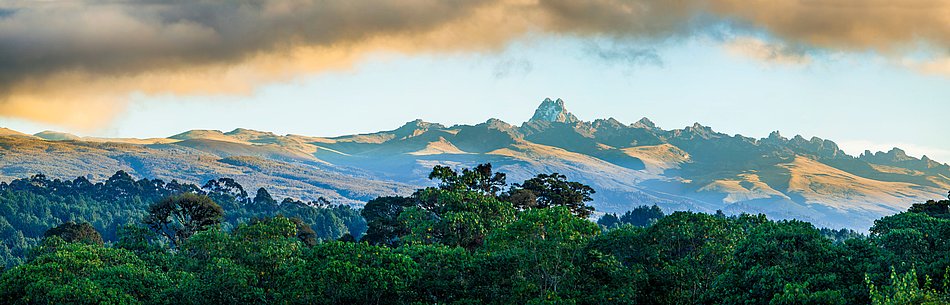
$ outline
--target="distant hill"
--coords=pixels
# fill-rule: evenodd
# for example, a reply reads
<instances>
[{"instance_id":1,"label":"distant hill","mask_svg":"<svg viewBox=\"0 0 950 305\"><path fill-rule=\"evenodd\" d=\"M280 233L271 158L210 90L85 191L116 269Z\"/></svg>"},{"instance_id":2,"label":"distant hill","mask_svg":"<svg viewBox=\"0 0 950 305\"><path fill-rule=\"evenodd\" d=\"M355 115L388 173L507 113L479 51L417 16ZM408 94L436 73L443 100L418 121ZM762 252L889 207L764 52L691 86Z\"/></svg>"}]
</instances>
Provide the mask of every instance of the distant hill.
<instances>
[{"instance_id":1,"label":"distant hill","mask_svg":"<svg viewBox=\"0 0 950 305\"><path fill-rule=\"evenodd\" d=\"M585 122L568 112L562 100L544 100L530 121L517 126L492 118L481 124L449 126L417 120L390 131L338 137L316 137L286 135L243 129L226 132L196 129L163 139L120 139L82 138L50 131L31 136L4 129L0 132L0 179L7 180L42 173L51 177L70 178L87 173L102 179L121 169L138 176L196 182L227 175L250 187L267 186L274 194L311 200L321 196L343 203L359 204L376 196L409 193L415 187L432 183L424 178L433 165L468 166L488 162L509 175L509 182L517 182L541 172L558 172L593 186L597 191L594 204L600 212L623 212L641 204L656 204L667 210L723 211L727 213L764 213L774 218L796 218L824 226L866 230L875 218L907 209L911 203L945 197L950 187L950 166L925 157L913 158L900 149L850 156L829 140L796 136L789 139L776 132L762 139L720 133L698 123L681 129L663 130L646 118L628 125L611 118Z\"/></svg>"}]
</instances>

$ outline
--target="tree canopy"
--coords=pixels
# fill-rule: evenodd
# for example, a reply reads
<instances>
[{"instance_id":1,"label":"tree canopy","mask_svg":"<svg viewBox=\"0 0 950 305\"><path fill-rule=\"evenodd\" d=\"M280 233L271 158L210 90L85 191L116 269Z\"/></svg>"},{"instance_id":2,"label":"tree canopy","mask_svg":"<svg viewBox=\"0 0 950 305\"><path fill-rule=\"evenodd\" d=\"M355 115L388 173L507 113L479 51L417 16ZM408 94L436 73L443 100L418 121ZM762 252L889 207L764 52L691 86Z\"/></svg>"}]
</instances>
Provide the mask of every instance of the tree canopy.
<instances>
[{"instance_id":1,"label":"tree canopy","mask_svg":"<svg viewBox=\"0 0 950 305\"><path fill-rule=\"evenodd\" d=\"M950 293L950 224L942 201L914 204L908 211L878 219L867 235L845 230L821 229L799 220L771 220L762 215L725 215L678 211L667 214L657 206L638 206L620 216L606 213L597 224L584 215L584 194L592 194L560 174L541 175L507 190L496 190L477 183L422 188L407 196L382 197L369 201L362 210L294 200L266 200L272 211L294 215L267 215L253 199L234 200L242 197L237 185L218 178L212 194L178 184L172 188L191 190L183 193L156 191L161 183L135 181L124 174L110 180L114 189L79 180L67 182L31 177L36 184L16 182L16 191L0 189L0 198L32 198L26 203L54 205L59 198L94 198L83 189L109 188L112 195L135 199L152 192L152 204L135 204L141 210L115 230L115 238L95 238L100 232L95 223L61 222L44 228L41 241L28 250L21 261L0 273L0 304L565 304L721 304L734 305L819 304L948 304ZM512 190L528 192L546 203L528 206L512 203ZM435 176L453 175L444 168L434 168ZM366 217L361 230L350 217ZM11 231L0 221L0 235ZM335 229L331 223L355 229ZM325 232L340 233L328 239ZM63 191L51 185L67 185ZM267 198L259 190L255 198ZM232 226L228 219L241 220Z\"/></svg>"}]
</instances>

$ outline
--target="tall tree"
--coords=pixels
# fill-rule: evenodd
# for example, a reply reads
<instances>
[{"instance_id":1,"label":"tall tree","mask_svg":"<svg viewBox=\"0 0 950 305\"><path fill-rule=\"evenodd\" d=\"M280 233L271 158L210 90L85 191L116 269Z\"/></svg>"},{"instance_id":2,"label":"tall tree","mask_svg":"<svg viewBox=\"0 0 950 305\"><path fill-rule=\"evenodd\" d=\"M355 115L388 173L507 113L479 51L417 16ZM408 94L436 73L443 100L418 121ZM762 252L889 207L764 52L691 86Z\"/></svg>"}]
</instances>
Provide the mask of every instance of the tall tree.
<instances>
[{"instance_id":1,"label":"tall tree","mask_svg":"<svg viewBox=\"0 0 950 305\"><path fill-rule=\"evenodd\" d=\"M440 180L439 188L447 190L469 190L478 191L495 197L507 184L506 179L506 174L498 172L493 172L492 163L485 164L480 164L471 169L465 168L461 172L457 172L449 167L438 165L434 167L428 178Z\"/></svg>"},{"instance_id":2,"label":"tall tree","mask_svg":"<svg viewBox=\"0 0 950 305\"><path fill-rule=\"evenodd\" d=\"M396 243L399 236L404 235L406 230L398 220L399 216L405 208L415 205L415 201L411 198L395 196L390 196L386 197L379 197L368 202L366 204L360 213L363 218L365 218L368 226L366 234L362 239L372 244L377 244L392 245Z\"/></svg>"},{"instance_id":3,"label":"tall tree","mask_svg":"<svg viewBox=\"0 0 950 305\"><path fill-rule=\"evenodd\" d=\"M180 195L167 197L149 206L148 213L143 222L153 230L169 239L177 247L181 242L197 232L219 224L223 217L223 209L207 196L187 193Z\"/></svg>"},{"instance_id":4,"label":"tall tree","mask_svg":"<svg viewBox=\"0 0 950 305\"><path fill-rule=\"evenodd\" d=\"M234 180L230 178L220 178L207 181L203 187L202 185L202 190L205 190L212 199L219 201L235 201L241 203L246 203L250 201L248 193L244 190L243 186L238 183Z\"/></svg>"},{"instance_id":5,"label":"tall tree","mask_svg":"<svg viewBox=\"0 0 950 305\"><path fill-rule=\"evenodd\" d=\"M260 211L275 211L277 208L277 201L271 196L267 190L262 187L257 190L257 191L255 196L253 200L253 204L256 209Z\"/></svg>"},{"instance_id":6,"label":"tall tree","mask_svg":"<svg viewBox=\"0 0 950 305\"><path fill-rule=\"evenodd\" d=\"M591 195L596 192L591 187L581 183L567 180L567 176L556 173L551 174L540 174L519 184L515 184L506 197L517 208L524 210L534 208L544 208L562 206L567 207L578 217L587 218L593 213L594 208L585 204L592 201Z\"/></svg>"},{"instance_id":7,"label":"tall tree","mask_svg":"<svg viewBox=\"0 0 950 305\"><path fill-rule=\"evenodd\" d=\"M639 227L646 227L651 225L665 216L664 212L656 205L648 206L643 205L635 208L632 210L627 212L620 217L621 222L630 224Z\"/></svg>"},{"instance_id":8,"label":"tall tree","mask_svg":"<svg viewBox=\"0 0 950 305\"><path fill-rule=\"evenodd\" d=\"M616 214L607 213L599 219L598 218L597 224L609 229L621 224L620 220Z\"/></svg>"},{"instance_id":9,"label":"tall tree","mask_svg":"<svg viewBox=\"0 0 950 305\"><path fill-rule=\"evenodd\" d=\"M89 244L103 245L103 240L99 232L89 223L82 223L66 222L56 227L51 228L44 233L44 237L58 236L67 242L79 242Z\"/></svg>"}]
</instances>

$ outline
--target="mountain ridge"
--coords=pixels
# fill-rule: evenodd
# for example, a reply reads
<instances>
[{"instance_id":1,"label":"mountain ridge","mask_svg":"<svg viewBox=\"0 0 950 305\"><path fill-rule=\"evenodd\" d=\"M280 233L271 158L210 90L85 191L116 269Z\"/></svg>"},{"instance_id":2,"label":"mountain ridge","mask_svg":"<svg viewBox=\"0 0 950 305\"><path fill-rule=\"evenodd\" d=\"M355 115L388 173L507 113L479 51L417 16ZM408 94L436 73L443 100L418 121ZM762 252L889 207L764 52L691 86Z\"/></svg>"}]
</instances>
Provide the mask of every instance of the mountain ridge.
<instances>
[{"instance_id":1,"label":"mountain ridge","mask_svg":"<svg viewBox=\"0 0 950 305\"><path fill-rule=\"evenodd\" d=\"M775 218L798 218L822 225L866 229L878 216L903 210L913 202L939 198L950 188L950 166L924 157L916 158L899 149L850 156L831 140L797 135L789 139L777 131L764 138L725 134L698 123L679 129L663 130L646 117L628 125L613 118L582 121L568 111L563 100L544 99L530 120L518 126L493 118L479 124L448 126L416 119L389 131L332 137L285 135L240 128L227 132L215 130L192 130L161 139L120 139L110 144L109 139L69 137L62 133L46 132L45 137L0 132L0 163L12 165L0 168L0 180L40 173L66 179L86 168L95 175L120 169L148 178L172 178L199 183L215 175L236 175L235 179L249 179L250 185L276 183L288 184L274 191L280 195L311 199L321 196L356 205L372 197L401 193L433 182L422 178L434 164L459 167L491 162L515 182L541 172L558 172L597 188L594 205L602 212L622 212L640 204L657 204L668 210L684 210L764 213Z\"/></svg>"}]
</instances>

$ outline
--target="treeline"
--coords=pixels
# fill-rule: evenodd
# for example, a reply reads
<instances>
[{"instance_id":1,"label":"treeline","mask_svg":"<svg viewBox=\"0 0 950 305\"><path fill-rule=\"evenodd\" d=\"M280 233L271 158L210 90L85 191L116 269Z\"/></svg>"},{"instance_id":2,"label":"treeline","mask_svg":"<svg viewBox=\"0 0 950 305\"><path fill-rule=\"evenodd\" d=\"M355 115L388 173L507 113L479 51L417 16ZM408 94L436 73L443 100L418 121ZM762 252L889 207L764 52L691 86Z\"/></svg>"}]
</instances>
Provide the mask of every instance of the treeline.
<instances>
[{"instance_id":1,"label":"treeline","mask_svg":"<svg viewBox=\"0 0 950 305\"><path fill-rule=\"evenodd\" d=\"M607 228L586 219L594 210L586 204L594 190L556 174L544 174L509 187L503 174L493 172L489 164L459 171L437 166L429 177L440 183L404 197L383 197L370 201L361 212L369 227L363 238L316 241L301 221L280 216L253 219L226 230L222 225L228 213L209 196L190 194L167 197L147 205L139 222L121 227L116 243L103 247L88 226L71 224L54 228L42 244L31 251L27 262L0 275L0 304L62 303L83 304L219 304L252 303L306 304L854 304L946 304L950 299L950 201L932 201L913 205L909 211L877 220L866 237L848 231L820 230L802 221L771 221L760 215L714 215L686 212L664 215L658 208L646 207L601 222L614 221Z\"/></svg>"},{"instance_id":2,"label":"treeline","mask_svg":"<svg viewBox=\"0 0 950 305\"><path fill-rule=\"evenodd\" d=\"M123 171L119 171L104 182L93 183L83 176L72 180L51 179L42 175L0 183L0 266L11 267L22 263L31 248L39 244L46 230L67 222L89 223L100 233L106 242L118 241L118 230L126 224L139 222L146 214L146 208L152 203L169 196L189 193L209 196L227 212L221 228L228 230L255 217L282 215L300 219L309 224L319 239L336 239L347 234L359 236L367 229L359 211L344 205L334 205L322 199L312 202L303 202L289 198L278 202L262 187L252 196L238 183L228 178L211 180L202 186L175 181L167 182L157 179L135 179Z\"/></svg>"}]
</instances>

